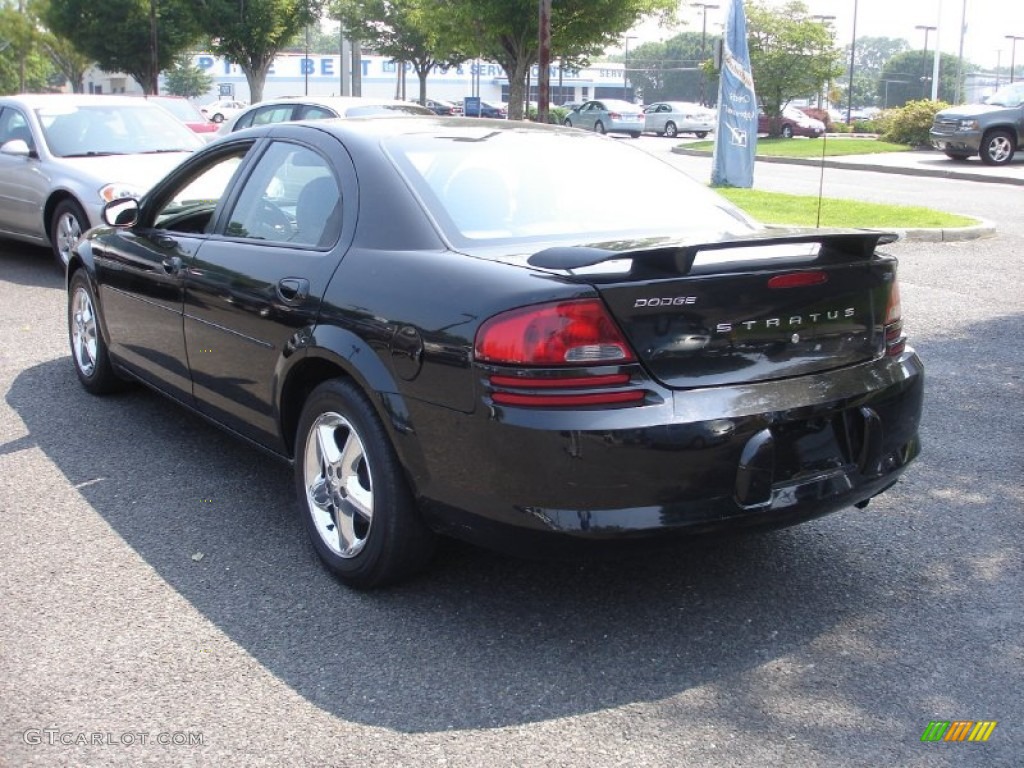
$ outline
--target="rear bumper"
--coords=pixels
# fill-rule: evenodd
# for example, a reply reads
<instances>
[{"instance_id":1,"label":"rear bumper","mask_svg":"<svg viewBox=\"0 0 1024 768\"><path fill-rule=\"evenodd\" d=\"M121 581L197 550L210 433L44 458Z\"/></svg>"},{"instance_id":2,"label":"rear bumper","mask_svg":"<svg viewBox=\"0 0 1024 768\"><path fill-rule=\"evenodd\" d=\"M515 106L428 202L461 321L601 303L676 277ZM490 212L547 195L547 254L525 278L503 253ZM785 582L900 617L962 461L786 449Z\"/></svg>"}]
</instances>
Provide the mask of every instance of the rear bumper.
<instances>
[{"instance_id":1,"label":"rear bumper","mask_svg":"<svg viewBox=\"0 0 1024 768\"><path fill-rule=\"evenodd\" d=\"M528 551L574 543L652 538L751 527L781 527L866 501L891 486L919 452L918 431L923 395L923 364L911 349L898 358L879 360L838 371L773 382L685 391L667 391L661 404L611 410L543 411L496 407L466 416L456 435L431 434L431 425L446 421L430 418L430 406L415 406L412 417L422 445L441 446L429 456L415 485L429 520L440 531L500 549Z\"/></svg>"}]
</instances>

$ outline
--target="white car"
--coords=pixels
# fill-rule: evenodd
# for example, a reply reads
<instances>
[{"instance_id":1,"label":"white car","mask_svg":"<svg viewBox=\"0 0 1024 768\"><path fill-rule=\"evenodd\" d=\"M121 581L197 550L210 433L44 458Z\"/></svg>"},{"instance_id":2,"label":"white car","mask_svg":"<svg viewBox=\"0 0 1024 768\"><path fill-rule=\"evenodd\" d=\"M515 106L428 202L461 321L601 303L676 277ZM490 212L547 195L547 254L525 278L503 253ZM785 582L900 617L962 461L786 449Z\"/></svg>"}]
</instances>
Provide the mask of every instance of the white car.
<instances>
[{"instance_id":1,"label":"white car","mask_svg":"<svg viewBox=\"0 0 1024 768\"><path fill-rule=\"evenodd\" d=\"M0 96L0 235L40 245L50 245L57 260L66 265L73 245L84 231L101 223L101 210L109 201L124 197L139 197L190 154L206 143L180 121L169 118L166 109L144 99L127 96L67 94Z\"/></svg>"},{"instance_id":2,"label":"white car","mask_svg":"<svg viewBox=\"0 0 1024 768\"><path fill-rule=\"evenodd\" d=\"M645 132L653 132L660 136L674 137L681 133L692 133L702 140L715 128L716 117L714 111L695 103L670 101L654 102L645 109Z\"/></svg>"},{"instance_id":3,"label":"white car","mask_svg":"<svg viewBox=\"0 0 1024 768\"><path fill-rule=\"evenodd\" d=\"M235 116L247 107L247 103L240 101L227 99L213 102L213 103L200 107L200 112L213 122L220 123Z\"/></svg>"},{"instance_id":4,"label":"white car","mask_svg":"<svg viewBox=\"0 0 1024 768\"><path fill-rule=\"evenodd\" d=\"M367 97L302 96L267 100L250 106L222 124L218 130L218 136L225 135L242 129L266 124L306 120L376 116L408 116L413 115L436 116L434 111L417 103Z\"/></svg>"}]
</instances>

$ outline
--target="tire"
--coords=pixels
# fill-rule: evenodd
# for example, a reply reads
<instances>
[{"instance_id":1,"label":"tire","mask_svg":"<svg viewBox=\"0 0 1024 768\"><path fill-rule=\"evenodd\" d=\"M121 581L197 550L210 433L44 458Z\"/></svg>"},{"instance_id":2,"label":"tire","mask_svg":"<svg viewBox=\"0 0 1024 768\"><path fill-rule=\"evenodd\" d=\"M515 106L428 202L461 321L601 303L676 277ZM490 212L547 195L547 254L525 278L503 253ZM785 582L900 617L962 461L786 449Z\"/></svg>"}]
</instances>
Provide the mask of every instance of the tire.
<instances>
[{"instance_id":1,"label":"tire","mask_svg":"<svg viewBox=\"0 0 1024 768\"><path fill-rule=\"evenodd\" d=\"M636 131L629 133L630 137L636 139L640 138L642 132Z\"/></svg>"},{"instance_id":2,"label":"tire","mask_svg":"<svg viewBox=\"0 0 1024 768\"><path fill-rule=\"evenodd\" d=\"M126 383L116 375L110 362L106 345L100 330L96 309L96 301L92 286L84 270L78 269L71 278L68 294L68 321L69 339L75 371L83 387L89 392L96 395L108 394L124 388Z\"/></svg>"},{"instance_id":3,"label":"tire","mask_svg":"<svg viewBox=\"0 0 1024 768\"><path fill-rule=\"evenodd\" d=\"M605 134L606 132L605 128L602 122L598 121L595 124L594 129L595 133L601 134Z\"/></svg>"},{"instance_id":4,"label":"tire","mask_svg":"<svg viewBox=\"0 0 1024 768\"><path fill-rule=\"evenodd\" d=\"M664 135L670 138L674 138L678 135L678 130L676 125L673 121L668 121L665 126Z\"/></svg>"},{"instance_id":5,"label":"tire","mask_svg":"<svg viewBox=\"0 0 1024 768\"><path fill-rule=\"evenodd\" d=\"M708 135L708 131L697 131L696 133L695 131L695 136L699 139L704 139Z\"/></svg>"},{"instance_id":6,"label":"tire","mask_svg":"<svg viewBox=\"0 0 1024 768\"><path fill-rule=\"evenodd\" d=\"M786 124L782 126L781 134L783 138L789 139L793 137L793 129L791 125Z\"/></svg>"},{"instance_id":7,"label":"tire","mask_svg":"<svg viewBox=\"0 0 1024 768\"><path fill-rule=\"evenodd\" d=\"M563 125L568 127L572 127L573 124L569 118L567 118L563 121Z\"/></svg>"},{"instance_id":8,"label":"tire","mask_svg":"<svg viewBox=\"0 0 1024 768\"><path fill-rule=\"evenodd\" d=\"M979 152L982 162L988 165L1005 165L1011 162L1016 149L1015 137L1007 130L994 130L985 135Z\"/></svg>"},{"instance_id":9,"label":"tire","mask_svg":"<svg viewBox=\"0 0 1024 768\"><path fill-rule=\"evenodd\" d=\"M970 155L962 153L947 151L945 151L946 156L950 159L959 162L965 162L969 159Z\"/></svg>"},{"instance_id":10,"label":"tire","mask_svg":"<svg viewBox=\"0 0 1024 768\"><path fill-rule=\"evenodd\" d=\"M385 430L365 395L349 380L337 379L325 382L312 391L303 408L295 443L295 484L303 521L313 546L326 567L341 581L354 588L368 589L395 582L425 567L433 552L436 538L421 520L399 462Z\"/></svg>"},{"instance_id":11,"label":"tire","mask_svg":"<svg viewBox=\"0 0 1024 768\"><path fill-rule=\"evenodd\" d=\"M217 123L222 123L224 120L224 115L219 113L215 113L211 118L212 122Z\"/></svg>"},{"instance_id":12,"label":"tire","mask_svg":"<svg viewBox=\"0 0 1024 768\"><path fill-rule=\"evenodd\" d=\"M51 218L50 240L52 252L59 265L63 268L67 267L73 247L83 232L87 230L89 225L88 220L81 206L73 199L66 199L58 203Z\"/></svg>"}]
</instances>

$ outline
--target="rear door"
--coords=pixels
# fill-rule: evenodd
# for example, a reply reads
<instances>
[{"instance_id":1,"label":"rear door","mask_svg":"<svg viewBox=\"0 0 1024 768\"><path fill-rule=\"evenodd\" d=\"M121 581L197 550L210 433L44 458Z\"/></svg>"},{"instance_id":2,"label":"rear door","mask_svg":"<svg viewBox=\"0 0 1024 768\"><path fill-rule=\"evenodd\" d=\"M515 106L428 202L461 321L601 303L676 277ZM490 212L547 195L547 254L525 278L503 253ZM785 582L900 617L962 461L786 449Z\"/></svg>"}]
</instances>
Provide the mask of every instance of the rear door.
<instances>
[{"instance_id":1,"label":"rear door","mask_svg":"<svg viewBox=\"0 0 1024 768\"><path fill-rule=\"evenodd\" d=\"M598 103L591 101L581 106L578 112L578 117L574 122L575 125L582 128L593 129L600 109Z\"/></svg>"},{"instance_id":2,"label":"rear door","mask_svg":"<svg viewBox=\"0 0 1024 768\"><path fill-rule=\"evenodd\" d=\"M647 108L645 115L645 130L660 133L664 132L667 114L669 109L667 105L661 103L657 103Z\"/></svg>"},{"instance_id":3,"label":"rear door","mask_svg":"<svg viewBox=\"0 0 1024 768\"><path fill-rule=\"evenodd\" d=\"M216 227L216 236L204 245L193 260L185 281L184 331L197 407L214 419L274 450L282 450L277 427L277 397L289 357L302 349L304 336L314 326L324 291L353 233L355 220L355 173L341 143L320 131L302 126L283 126L258 157Z\"/></svg>"}]
</instances>

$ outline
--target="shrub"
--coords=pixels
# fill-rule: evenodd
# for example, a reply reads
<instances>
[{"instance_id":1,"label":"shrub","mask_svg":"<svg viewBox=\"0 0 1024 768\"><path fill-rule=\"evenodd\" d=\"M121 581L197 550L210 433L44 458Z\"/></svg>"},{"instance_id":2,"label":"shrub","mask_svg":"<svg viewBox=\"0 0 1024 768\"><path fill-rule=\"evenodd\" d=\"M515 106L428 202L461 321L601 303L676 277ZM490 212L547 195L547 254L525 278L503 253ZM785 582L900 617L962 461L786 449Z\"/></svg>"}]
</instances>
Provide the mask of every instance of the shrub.
<instances>
[{"instance_id":1,"label":"shrub","mask_svg":"<svg viewBox=\"0 0 1024 768\"><path fill-rule=\"evenodd\" d=\"M879 134L883 133L886 129L887 124L886 120L886 116L883 114L867 120L854 120L852 131L859 133L868 133Z\"/></svg>"},{"instance_id":2,"label":"shrub","mask_svg":"<svg viewBox=\"0 0 1024 768\"><path fill-rule=\"evenodd\" d=\"M832 123L831 131L835 133L852 133L853 127L845 123Z\"/></svg>"},{"instance_id":3,"label":"shrub","mask_svg":"<svg viewBox=\"0 0 1024 768\"><path fill-rule=\"evenodd\" d=\"M560 125L568 114L569 110L563 107L551 106L549 109L548 123ZM527 108L526 115L526 119L530 121L537 121L538 111L532 104Z\"/></svg>"},{"instance_id":4,"label":"shrub","mask_svg":"<svg viewBox=\"0 0 1024 768\"><path fill-rule=\"evenodd\" d=\"M937 112L948 107L947 103L939 101L919 100L909 102L902 107L884 113L884 129L879 137L884 141L915 146L929 146L929 130Z\"/></svg>"}]
</instances>

